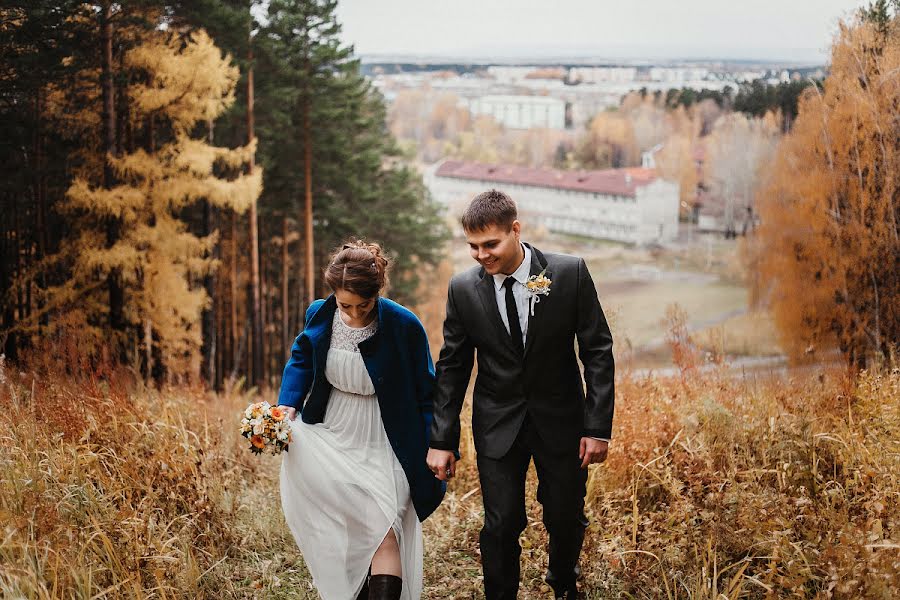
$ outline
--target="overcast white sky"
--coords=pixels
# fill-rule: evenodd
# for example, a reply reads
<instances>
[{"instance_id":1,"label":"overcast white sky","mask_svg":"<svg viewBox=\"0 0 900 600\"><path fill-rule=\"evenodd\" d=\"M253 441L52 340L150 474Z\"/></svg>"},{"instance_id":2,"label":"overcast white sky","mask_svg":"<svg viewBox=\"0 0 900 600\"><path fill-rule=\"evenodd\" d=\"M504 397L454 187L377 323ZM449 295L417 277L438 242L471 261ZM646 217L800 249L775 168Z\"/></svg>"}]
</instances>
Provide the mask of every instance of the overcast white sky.
<instances>
[{"instance_id":1,"label":"overcast white sky","mask_svg":"<svg viewBox=\"0 0 900 600\"><path fill-rule=\"evenodd\" d=\"M343 39L361 55L388 53L493 57L598 55L613 58L753 58L824 62L839 19L847 16L856 8L870 4L865 0L398 0L338 0L337 16L343 27Z\"/></svg>"}]
</instances>

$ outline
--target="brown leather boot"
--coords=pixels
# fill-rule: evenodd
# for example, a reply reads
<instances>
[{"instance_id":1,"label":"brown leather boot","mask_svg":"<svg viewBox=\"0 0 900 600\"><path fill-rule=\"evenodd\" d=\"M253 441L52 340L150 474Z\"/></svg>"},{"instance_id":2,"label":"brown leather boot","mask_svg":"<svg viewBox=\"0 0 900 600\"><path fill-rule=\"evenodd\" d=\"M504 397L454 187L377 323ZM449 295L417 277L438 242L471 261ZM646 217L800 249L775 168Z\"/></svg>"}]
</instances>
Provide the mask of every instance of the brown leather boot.
<instances>
[{"instance_id":1,"label":"brown leather boot","mask_svg":"<svg viewBox=\"0 0 900 600\"><path fill-rule=\"evenodd\" d=\"M399 600L402 590L402 578L392 575L380 574L370 576L369 583L369 600Z\"/></svg>"}]
</instances>

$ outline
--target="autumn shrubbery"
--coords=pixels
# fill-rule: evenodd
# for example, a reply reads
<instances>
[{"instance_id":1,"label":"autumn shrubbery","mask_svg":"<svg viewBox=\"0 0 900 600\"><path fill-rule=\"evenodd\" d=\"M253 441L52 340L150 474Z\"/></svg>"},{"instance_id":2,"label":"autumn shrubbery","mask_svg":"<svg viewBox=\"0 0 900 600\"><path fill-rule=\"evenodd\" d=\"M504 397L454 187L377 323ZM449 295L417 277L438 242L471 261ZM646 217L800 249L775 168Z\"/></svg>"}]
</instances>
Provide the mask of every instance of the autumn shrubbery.
<instances>
[{"instance_id":1,"label":"autumn shrubbery","mask_svg":"<svg viewBox=\"0 0 900 600\"><path fill-rule=\"evenodd\" d=\"M591 598L633 597L640 598L889 598L900 585L900 505L900 369L882 368L861 373L852 382L843 371L805 370L760 378L737 375L723 366L704 371L686 364L681 377L620 380L613 443L607 464L593 468L588 485L588 514L592 523L582 555L583 587ZM428 524L426 571L433 586L430 598L463 597L480 588L476 536L481 525L480 498L471 447L441 511ZM545 598L546 536L534 496L536 481L533 470L529 474L529 526L523 535L523 598Z\"/></svg>"},{"instance_id":2,"label":"autumn shrubbery","mask_svg":"<svg viewBox=\"0 0 900 600\"><path fill-rule=\"evenodd\" d=\"M745 248L750 273L759 273L759 297L767 301L774 318L782 347L795 361L822 361L824 354L838 348L847 361L859 366L889 357L900 338L900 212L900 144L900 114L898 108L900 94L900 3L893 2L893 17L884 0L867 16L842 24L833 44L829 72L822 91L811 89L801 98L798 119L762 176L764 183L756 196L761 226Z\"/></svg>"},{"instance_id":3,"label":"autumn shrubbery","mask_svg":"<svg viewBox=\"0 0 900 600\"><path fill-rule=\"evenodd\" d=\"M597 587L659 597L686 596L694 598L789 597L888 598L900 583L898 560L900 510L894 500L900 489L900 369L863 372L853 384L842 374L806 371L786 379L749 380L721 370L706 376L696 373L685 379L625 381L620 385L615 448L606 467L595 472L592 482L593 537L587 555L603 559L588 569Z\"/></svg>"},{"instance_id":4,"label":"autumn shrubbery","mask_svg":"<svg viewBox=\"0 0 900 600\"><path fill-rule=\"evenodd\" d=\"M238 392L221 396L213 402L201 391L186 389L159 391L146 388L120 371L102 381L88 376L63 378L50 373L21 372L7 364L0 368L0 460L2 464L0 483L0 596L10 598L247 597L257 593L295 598L309 586L298 554L278 509L277 462L252 456L237 433L237 414L248 398Z\"/></svg>"},{"instance_id":5,"label":"autumn shrubbery","mask_svg":"<svg viewBox=\"0 0 900 600\"><path fill-rule=\"evenodd\" d=\"M700 368L685 350L680 377L619 380L614 439L608 463L592 469L588 485L589 529L582 558L587 598L780 598L785 597L888 598L900 583L900 507L900 368L881 367L849 379L844 371L805 369L766 377L738 376L723 366ZM238 390L215 397L190 389L153 390L117 370L102 379L20 369L8 364L0 370L0 524L0 595L13 598L196 597L316 598L308 576L279 510L278 459L253 457L236 431L239 412L252 395ZM483 597L477 538L483 515L469 427L463 427L463 461L443 505L425 524L426 599ZM529 525L522 537L522 598L545 598L546 540L533 469L528 478ZM683 340L674 318L669 342Z\"/></svg>"}]
</instances>

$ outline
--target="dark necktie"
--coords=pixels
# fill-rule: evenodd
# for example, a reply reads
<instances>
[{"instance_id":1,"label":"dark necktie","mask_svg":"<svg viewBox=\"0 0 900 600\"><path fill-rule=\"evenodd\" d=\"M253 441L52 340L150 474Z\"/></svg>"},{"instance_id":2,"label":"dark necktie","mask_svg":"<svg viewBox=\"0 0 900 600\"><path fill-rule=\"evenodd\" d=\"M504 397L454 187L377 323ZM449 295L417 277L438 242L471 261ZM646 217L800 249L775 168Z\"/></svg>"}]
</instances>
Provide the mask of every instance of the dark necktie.
<instances>
[{"instance_id":1,"label":"dark necktie","mask_svg":"<svg viewBox=\"0 0 900 600\"><path fill-rule=\"evenodd\" d=\"M524 354L524 348L522 332L512 287L516 280L510 276L504 281L503 285L506 289L505 298L508 321L510 334L514 345L516 349L520 354Z\"/></svg>"}]
</instances>

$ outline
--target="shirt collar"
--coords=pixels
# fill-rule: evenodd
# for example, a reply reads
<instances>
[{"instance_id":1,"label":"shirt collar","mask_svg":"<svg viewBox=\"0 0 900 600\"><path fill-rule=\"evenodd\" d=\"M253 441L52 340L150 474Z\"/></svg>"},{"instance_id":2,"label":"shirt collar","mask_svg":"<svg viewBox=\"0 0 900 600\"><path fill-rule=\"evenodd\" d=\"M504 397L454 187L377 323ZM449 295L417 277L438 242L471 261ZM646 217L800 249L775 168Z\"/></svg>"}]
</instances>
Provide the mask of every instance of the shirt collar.
<instances>
[{"instance_id":1,"label":"shirt collar","mask_svg":"<svg viewBox=\"0 0 900 600\"><path fill-rule=\"evenodd\" d=\"M530 275L531 257L532 253L529 247L523 244L521 245L524 250L524 257L522 262L516 270L511 275L515 280L524 285L527 281ZM508 275L501 273L493 274L494 283L496 290L499 291L502 287L505 280L507 279Z\"/></svg>"}]
</instances>

